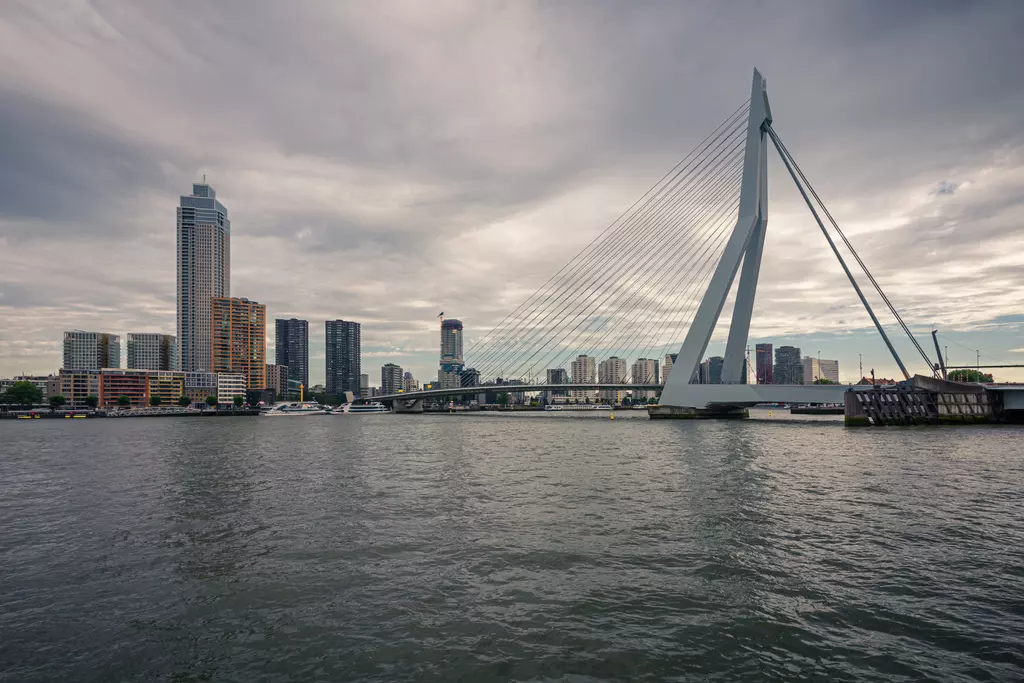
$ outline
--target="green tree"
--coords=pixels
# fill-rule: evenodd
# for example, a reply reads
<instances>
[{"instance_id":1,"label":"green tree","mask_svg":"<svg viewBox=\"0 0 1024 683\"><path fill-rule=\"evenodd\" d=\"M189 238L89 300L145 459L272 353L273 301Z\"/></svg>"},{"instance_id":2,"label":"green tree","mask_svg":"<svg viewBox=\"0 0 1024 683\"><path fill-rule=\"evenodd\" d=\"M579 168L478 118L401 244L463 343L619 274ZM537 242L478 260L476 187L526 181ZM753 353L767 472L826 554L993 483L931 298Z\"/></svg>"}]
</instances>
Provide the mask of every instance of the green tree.
<instances>
[{"instance_id":1,"label":"green tree","mask_svg":"<svg viewBox=\"0 0 1024 683\"><path fill-rule=\"evenodd\" d=\"M205 403L212 408L216 408L219 402L217 397L211 395L206 397Z\"/></svg>"},{"instance_id":2,"label":"green tree","mask_svg":"<svg viewBox=\"0 0 1024 683\"><path fill-rule=\"evenodd\" d=\"M187 395L182 395L177 399L177 404L182 407L187 407L191 404L191 400Z\"/></svg>"},{"instance_id":3,"label":"green tree","mask_svg":"<svg viewBox=\"0 0 1024 683\"><path fill-rule=\"evenodd\" d=\"M85 397L84 401L87 406L94 409L99 406L99 402L98 397L93 395L89 395Z\"/></svg>"},{"instance_id":4,"label":"green tree","mask_svg":"<svg viewBox=\"0 0 1024 683\"><path fill-rule=\"evenodd\" d=\"M131 407L131 400L129 396L125 395L120 395L117 400L117 405L121 407Z\"/></svg>"},{"instance_id":5,"label":"green tree","mask_svg":"<svg viewBox=\"0 0 1024 683\"><path fill-rule=\"evenodd\" d=\"M819 377L813 381L813 384L820 385L833 385L837 383L827 378L821 378Z\"/></svg>"},{"instance_id":6,"label":"green tree","mask_svg":"<svg viewBox=\"0 0 1024 683\"><path fill-rule=\"evenodd\" d=\"M239 395L233 396L233 403L235 408L241 408L244 402L244 398Z\"/></svg>"},{"instance_id":7,"label":"green tree","mask_svg":"<svg viewBox=\"0 0 1024 683\"><path fill-rule=\"evenodd\" d=\"M502 392L497 395L497 403L504 406L508 404L508 393Z\"/></svg>"},{"instance_id":8,"label":"green tree","mask_svg":"<svg viewBox=\"0 0 1024 683\"><path fill-rule=\"evenodd\" d=\"M63 406L66 402L66 398L62 395L55 395L50 397L49 402L50 407L52 411L57 409Z\"/></svg>"},{"instance_id":9,"label":"green tree","mask_svg":"<svg viewBox=\"0 0 1024 683\"><path fill-rule=\"evenodd\" d=\"M149 405L153 407L159 407L162 403L162 397L158 395L154 395L150 397Z\"/></svg>"},{"instance_id":10,"label":"green tree","mask_svg":"<svg viewBox=\"0 0 1024 683\"><path fill-rule=\"evenodd\" d=\"M993 375L974 369L958 369L949 372L947 376L949 381L975 383L991 383L993 380Z\"/></svg>"},{"instance_id":11,"label":"green tree","mask_svg":"<svg viewBox=\"0 0 1024 683\"><path fill-rule=\"evenodd\" d=\"M11 404L26 406L37 404L42 402L43 398L43 393L36 385L31 382L25 381L18 381L8 388L4 402Z\"/></svg>"}]
</instances>

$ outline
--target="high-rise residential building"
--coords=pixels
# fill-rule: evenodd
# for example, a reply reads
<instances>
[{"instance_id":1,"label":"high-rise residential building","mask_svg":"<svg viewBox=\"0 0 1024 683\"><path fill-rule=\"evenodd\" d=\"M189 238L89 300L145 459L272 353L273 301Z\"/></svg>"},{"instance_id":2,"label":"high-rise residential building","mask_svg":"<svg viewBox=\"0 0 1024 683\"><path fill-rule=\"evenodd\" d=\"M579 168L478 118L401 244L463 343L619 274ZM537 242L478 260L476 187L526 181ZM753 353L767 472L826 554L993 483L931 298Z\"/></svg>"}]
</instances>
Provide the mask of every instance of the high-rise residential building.
<instances>
[{"instance_id":1,"label":"high-rise residential building","mask_svg":"<svg viewBox=\"0 0 1024 683\"><path fill-rule=\"evenodd\" d=\"M411 372L407 371L403 374L402 386L404 392L415 391L419 390L419 382L416 380Z\"/></svg>"},{"instance_id":2,"label":"high-rise residential building","mask_svg":"<svg viewBox=\"0 0 1024 683\"><path fill-rule=\"evenodd\" d=\"M657 360L653 359L639 358L631 367L632 384L657 384L659 381L659 364ZM633 390L633 396L634 400L638 400L645 401L656 396L656 391L641 389Z\"/></svg>"},{"instance_id":3,"label":"high-rise residential building","mask_svg":"<svg viewBox=\"0 0 1024 683\"><path fill-rule=\"evenodd\" d=\"M211 313L212 319L212 368L215 373L243 374L248 389L266 389L266 306L245 298L227 297L215 297L212 301Z\"/></svg>"},{"instance_id":4,"label":"high-rise residential building","mask_svg":"<svg viewBox=\"0 0 1024 683\"><path fill-rule=\"evenodd\" d=\"M773 346L769 343L758 343L755 347L756 360L755 363L757 384L774 384L773 359Z\"/></svg>"},{"instance_id":5,"label":"high-rise residential building","mask_svg":"<svg viewBox=\"0 0 1024 683\"><path fill-rule=\"evenodd\" d=\"M817 380L828 380L837 384L839 383L838 372L838 361L821 359L811 356L806 356L802 359L803 375L803 384L812 384Z\"/></svg>"},{"instance_id":6,"label":"high-rise residential building","mask_svg":"<svg viewBox=\"0 0 1024 683\"><path fill-rule=\"evenodd\" d=\"M708 365L708 384L722 384L722 371L724 363L724 357L718 356L713 356L707 359Z\"/></svg>"},{"instance_id":7,"label":"high-rise residential building","mask_svg":"<svg viewBox=\"0 0 1024 683\"><path fill-rule=\"evenodd\" d=\"M325 321L326 359L326 394L333 396L341 396L346 390L358 396L360 390L361 358L361 323L339 320Z\"/></svg>"},{"instance_id":8,"label":"high-rise residential building","mask_svg":"<svg viewBox=\"0 0 1024 683\"><path fill-rule=\"evenodd\" d=\"M381 373L381 393L385 395L393 395L403 390L403 372L401 366L391 363L382 366Z\"/></svg>"},{"instance_id":9,"label":"high-rise residential building","mask_svg":"<svg viewBox=\"0 0 1024 683\"><path fill-rule=\"evenodd\" d=\"M546 385L551 385L568 384L570 380L568 372L563 368L550 368L546 370ZM556 402L556 398L562 403L567 396L568 392L564 391L554 391L550 390L545 392L545 397L548 403Z\"/></svg>"},{"instance_id":10,"label":"high-rise residential building","mask_svg":"<svg viewBox=\"0 0 1024 683\"><path fill-rule=\"evenodd\" d=\"M625 384L628 380L628 369L626 360L613 356L598 363L598 383ZM600 394L601 399L616 404L621 404L626 391L615 389L601 389Z\"/></svg>"},{"instance_id":11,"label":"high-rise residential building","mask_svg":"<svg viewBox=\"0 0 1024 683\"><path fill-rule=\"evenodd\" d=\"M120 335L75 330L64 332L63 351L63 369L70 370L97 370L105 368L120 368Z\"/></svg>"},{"instance_id":12,"label":"high-rise residential building","mask_svg":"<svg viewBox=\"0 0 1024 683\"><path fill-rule=\"evenodd\" d=\"M461 375L464 368L463 359L463 323L456 319L446 319L441 321L440 338L440 364L438 372L438 380L443 388L457 388L461 386Z\"/></svg>"},{"instance_id":13,"label":"high-rise residential building","mask_svg":"<svg viewBox=\"0 0 1024 683\"><path fill-rule=\"evenodd\" d=\"M669 375L678 356L678 353L670 353L665 355L664 362L661 372L661 384L666 384Z\"/></svg>"},{"instance_id":14,"label":"high-rise residential building","mask_svg":"<svg viewBox=\"0 0 1024 683\"><path fill-rule=\"evenodd\" d=\"M177 367L183 371L209 371L213 368L212 327L212 299L230 296L230 226L227 209L217 200L215 190L205 183L193 184L191 195L181 196L177 214L177 334L179 360Z\"/></svg>"},{"instance_id":15,"label":"high-rise residential building","mask_svg":"<svg viewBox=\"0 0 1024 683\"><path fill-rule=\"evenodd\" d=\"M272 391L280 398L288 395L288 381L290 377L290 370L287 366L275 364L266 364L266 388Z\"/></svg>"},{"instance_id":16,"label":"high-rise residential building","mask_svg":"<svg viewBox=\"0 0 1024 683\"><path fill-rule=\"evenodd\" d=\"M775 364L773 369L774 379L774 384L803 384L803 365L798 347L786 346L781 346L775 350Z\"/></svg>"},{"instance_id":17,"label":"high-rise residential building","mask_svg":"<svg viewBox=\"0 0 1024 683\"><path fill-rule=\"evenodd\" d=\"M571 362L570 371L572 384L591 384L596 383L596 362L594 358L586 355L579 355L576 359ZM572 397L577 400L587 400L592 401L596 399L597 395L597 390L581 390L577 389L570 392Z\"/></svg>"},{"instance_id":18,"label":"high-rise residential building","mask_svg":"<svg viewBox=\"0 0 1024 683\"><path fill-rule=\"evenodd\" d=\"M360 389L359 396L365 398L370 396L369 391L370 387L369 376L368 374L360 374Z\"/></svg>"},{"instance_id":19,"label":"high-rise residential building","mask_svg":"<svg viewBox=\"0 0 1024 683\"><path fill-rule=\"evenodd\" d=\"M308 350L309 346L308 321L292 318L290 319L275 319L275 364L287 366L289 370L289 377L300 381L304 387L308 387Z\"/></svg>"},{"instance_id":20,"label":"high-rise residential building","mask_svg":"<svg viewBox=\"0 0 1024 683\"><path fill-rule=\"evenodd\" d=\"M127 333L127 369L159 370L168 371L176 370L177 358L176 338L172 335L153 333Z\"/></svg>"}]
</instances>

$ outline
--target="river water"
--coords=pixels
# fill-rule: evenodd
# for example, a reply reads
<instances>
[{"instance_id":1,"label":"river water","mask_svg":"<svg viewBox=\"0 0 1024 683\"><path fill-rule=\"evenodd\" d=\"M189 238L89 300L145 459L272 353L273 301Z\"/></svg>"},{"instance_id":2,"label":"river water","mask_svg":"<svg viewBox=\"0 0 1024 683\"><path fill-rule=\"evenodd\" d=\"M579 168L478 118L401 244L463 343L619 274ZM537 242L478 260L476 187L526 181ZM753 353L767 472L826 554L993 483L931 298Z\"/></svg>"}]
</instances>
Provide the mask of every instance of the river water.
<instances>
[{"instance_id":1,"label":"river water","mask_svg":"<svg viewBox=\"0 0 1024 683\"><path fill-rule=\"evenodd\" d=\"M269 418L0 421L0 681L312 681L581 681L755 680L943 681L1024 680L1024 428L844 429L835 419L728 422L654 422L629 412L612 419L598 415L352 416Z\"/></svg>"}]
</instances>

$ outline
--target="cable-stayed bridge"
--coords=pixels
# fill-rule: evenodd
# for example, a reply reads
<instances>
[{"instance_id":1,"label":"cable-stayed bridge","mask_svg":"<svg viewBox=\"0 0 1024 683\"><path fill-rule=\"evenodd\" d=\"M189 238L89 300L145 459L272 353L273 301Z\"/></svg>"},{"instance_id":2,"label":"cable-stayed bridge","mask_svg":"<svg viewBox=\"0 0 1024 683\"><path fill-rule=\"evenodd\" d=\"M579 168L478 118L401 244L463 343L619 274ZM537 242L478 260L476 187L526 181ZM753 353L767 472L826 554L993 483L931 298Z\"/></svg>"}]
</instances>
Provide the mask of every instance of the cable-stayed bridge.
<instances>
[{"instance_id":1,"label":"cable-stayed bridge","mask_svg":"<svg viewBox=\"0 0 1024 683\"><path fill-rule=\"evenodd\" d=\"M662 389L660 405L679 408L738 407L764 402L841 402L848 385L761 385L747 381L750 374L747 343L768 220L768 146L774 148L905 379L911 376L861 287L863 281L873 289L921 357L929 375L938 370L819 197L774 128L765 80L755 69L749 98L658 182L528 298L466 352L466 364L484 381L497 381L502 387L458 386L383 396L411 405L420 399L476 394L489 390L522 392L585 389ZM698 369L734 283L736 290L719 384L697 383ZM669 354L676 356L663 387L651 369ZM840 251L837 240L851 253L860 281ZM554 381L568 366L574 385Z\"/></svg>"}]
</instances>

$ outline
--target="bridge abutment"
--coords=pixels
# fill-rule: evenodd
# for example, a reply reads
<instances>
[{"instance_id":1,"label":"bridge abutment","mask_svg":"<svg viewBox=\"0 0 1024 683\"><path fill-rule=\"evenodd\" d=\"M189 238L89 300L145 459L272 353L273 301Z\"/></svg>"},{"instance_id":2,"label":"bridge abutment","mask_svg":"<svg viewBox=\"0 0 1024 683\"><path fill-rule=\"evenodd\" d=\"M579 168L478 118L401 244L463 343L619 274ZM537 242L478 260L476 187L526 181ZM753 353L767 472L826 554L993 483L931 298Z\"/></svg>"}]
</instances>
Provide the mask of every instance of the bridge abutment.
<instances>
[{"instance_id":1,"label":"bridge abutment","mask_svg":"<svg viewBox=\"0 0 1024 683\"><path fill-rule=\"evenodd\" d=\"M424 411L423 400L418 398L414 399L393 399L393 411L396 413L405 413L422 414Z\"/></svg>"}]
</instances>

